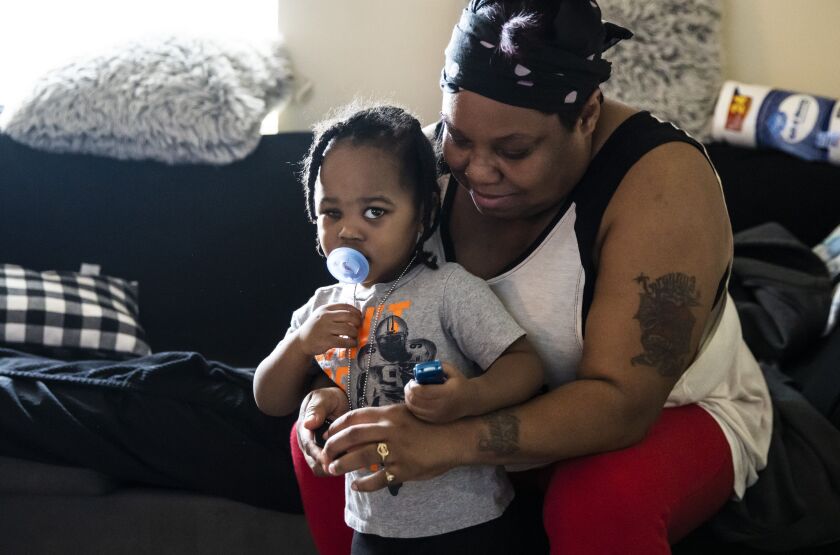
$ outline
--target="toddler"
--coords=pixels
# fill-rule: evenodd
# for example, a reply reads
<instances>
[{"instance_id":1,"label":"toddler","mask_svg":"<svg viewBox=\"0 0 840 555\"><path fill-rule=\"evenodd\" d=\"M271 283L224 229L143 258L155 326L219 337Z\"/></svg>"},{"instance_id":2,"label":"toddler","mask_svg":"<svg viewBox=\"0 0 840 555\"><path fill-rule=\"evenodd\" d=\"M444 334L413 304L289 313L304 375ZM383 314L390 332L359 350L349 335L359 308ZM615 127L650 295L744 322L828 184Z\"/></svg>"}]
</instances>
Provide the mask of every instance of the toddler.
<instances>
[{"instance_id":1,"label":"toddler","mask_svg":"<svg viewBox=\"0 0 840 555\"><path fill-rule=\"evenodd\" d=\"M422 246L435 230L440 205L434 153L417 120L401 108L375 105L329 121L318 127L303 172L309 218L316 223L319 249L327 256L336 248L348 247L360 252L369 264L368 276L359 284L339 283L318 289L305 305L294 312L286 336L256 370L254 392L259 408L270 415L293 413L312 384L313 373L326 376L346 393L346 410L404 402L416 417L432 423L448 422L469 415L477 415L522 402L536 393L543 380L542 365L524 333L485 282L454 263L439 264ZM383 463L372 469L347 474L345 520L354 531L353 553L430 552L457 552L486 543L500 552L511 534L496 523L514 495L503 468L483 466L460 467L430 480L399 484L399 477L389 471L388 458L393 456L384 442L377 447ZM412 380L415 363L441 359L447 379L441 384L415 386L417 393L405 398L405 386ZM372 472L383 472L389 487L371 494L354 491L352 483Z\"/></svg>"}]
</instances>

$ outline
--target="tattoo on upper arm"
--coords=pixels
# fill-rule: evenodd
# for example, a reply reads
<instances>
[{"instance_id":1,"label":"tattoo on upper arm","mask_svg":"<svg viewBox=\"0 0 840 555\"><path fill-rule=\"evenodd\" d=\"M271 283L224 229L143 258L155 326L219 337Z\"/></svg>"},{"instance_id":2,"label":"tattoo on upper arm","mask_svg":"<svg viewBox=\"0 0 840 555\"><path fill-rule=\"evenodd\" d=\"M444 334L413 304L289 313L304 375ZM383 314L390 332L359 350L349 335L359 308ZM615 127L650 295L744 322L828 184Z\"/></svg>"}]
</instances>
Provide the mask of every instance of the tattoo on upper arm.
<instances>
[{"instance_id":1,"label":"tattoo on upper arm","mask_svg":"<svg viewBox=\"0 0 840 555\"><path fill-rule=\"evenodd\" d=\"M483 419L487 424L487 437L482 437L479 441L479 451L491 451L498 455L507 455L515 453L519 450L519 418L510 412L495 412L484 416Z\"/></svg>"},{"instance_id":2,"label":"tattoo on upper arm","mask_svg":"<svg viewBox=\"0 0 840 555\"><path fill-rule=\"evenodd\" d=\"M651 283L650 278L642 273L634 280L643 287L640 293L640 306L634 318L639 321L641 329L641 341L644 352L631 359L631 364L655 367L661 375L669 377L678 376L684 370L691 343L692 334L696 319L690 309L699 305L700 292L696 290L696 278L682 273L671 273L661 276Z\"/></svg>"}]
</instances>

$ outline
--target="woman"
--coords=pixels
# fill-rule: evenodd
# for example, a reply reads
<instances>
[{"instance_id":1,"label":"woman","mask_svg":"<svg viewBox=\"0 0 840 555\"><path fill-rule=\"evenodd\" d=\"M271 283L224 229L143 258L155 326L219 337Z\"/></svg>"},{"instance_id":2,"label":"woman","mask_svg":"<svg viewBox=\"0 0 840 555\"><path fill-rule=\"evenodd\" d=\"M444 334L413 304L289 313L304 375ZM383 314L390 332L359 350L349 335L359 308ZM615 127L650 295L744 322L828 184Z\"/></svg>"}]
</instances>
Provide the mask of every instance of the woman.
<instances>
[{"instance_id":1,"label":"woman","mask_svg":"<svg viewBox=\"0 0 840 555\"><path fill-rule=\"evenodd\" d=\"M714 514L730 496L740 498L765 464L773 418L769 397L760 369L742 341L737 314L726 290L732 254L731 232L719 182L701 146L676 128L602 96L598 85L610 76L602 52L631 33L601 20L597 4L588 0L529 1L474 0L461 16L448 47L441 82L444 93L441 125L437 134L447 168L441 227L429 246L442 258L457 262L486 280L526 331L545 362L548 392L512 409L434 426L414 418L403 406L371 407L344 414L346 402L336 388L315 389L303 402L293 444L297 474L313 534L322 552L346 552L350 535L340 525L340 481L315 477L311 471L338 476L382 461L375 448L381 442L388 446L387 472L402 482L427 479L460 465L538 466L537 479L544 487L543 521L553 553L669 553L669 546ZM360 492L386 488L385 469L355 483ZM315 446L313 432L328 417L336 419L323 450Z\"/></svg>"}]
</instances>

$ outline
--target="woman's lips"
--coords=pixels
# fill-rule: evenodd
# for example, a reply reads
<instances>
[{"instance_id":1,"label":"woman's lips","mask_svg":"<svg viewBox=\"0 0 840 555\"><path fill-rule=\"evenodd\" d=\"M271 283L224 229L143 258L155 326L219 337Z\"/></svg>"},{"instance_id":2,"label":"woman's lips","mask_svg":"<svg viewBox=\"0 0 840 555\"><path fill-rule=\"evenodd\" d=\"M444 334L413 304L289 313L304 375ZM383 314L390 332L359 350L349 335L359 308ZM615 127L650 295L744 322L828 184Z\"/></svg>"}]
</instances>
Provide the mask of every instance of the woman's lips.
<instances>
[{"instance_id":1,"label":"woman's lips","mask_svg":"<svg viewBox=\"0 0 840 555\"><path fill-rule=\"evenodd\" d=\"M513 193L505 194L490 194L482 193L474 189L470 189L470 195L474 203L480 208L490 210L504 208L510 205L515 196Z\"/></svg>"}]
</instances>

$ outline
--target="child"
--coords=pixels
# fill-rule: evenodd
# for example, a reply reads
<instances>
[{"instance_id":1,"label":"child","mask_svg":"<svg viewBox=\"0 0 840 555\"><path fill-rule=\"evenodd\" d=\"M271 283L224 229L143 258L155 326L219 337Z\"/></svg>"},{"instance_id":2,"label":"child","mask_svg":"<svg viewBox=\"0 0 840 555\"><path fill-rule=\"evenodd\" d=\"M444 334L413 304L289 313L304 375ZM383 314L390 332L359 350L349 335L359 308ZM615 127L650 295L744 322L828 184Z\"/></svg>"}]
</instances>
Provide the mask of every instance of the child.
<instances>
[{"instance_id":1,"label":"child","mask_svg":"<svg viewBox=\"0 0 840 555\"><path fill-rule=\"evenodd\" d=\"M286 336L256 370L254 390L259 407L268 414L283 415L296 410L311 380L313 367L329 376L347 395L347 410L402 402L416 362L441 359L448 379L441 385L421 385L405 404L416 417L431 422L445 422L519 403L534 395L542 383L542 365L524 333L484 281L451 262L439 266L422 245L435 229L439 205L434 153L417 120L400 108L378 105L329 122L318 128L304 170L308 214L317 227L319 248L327 255L339 246L359 250L369 262L369 275L360 285L338 284L318 289L308 303L295 312ZM479 466L458 468L434 479L403 484L388 469L388 446L380 442L381 471L392 487L371 494L353 491L351 484L369 471L347 474L345 520L354 531L353 553L395 552L407 550L455 552L458 545L476 546L485 541L500 551L511 535L495 522L514 496L503 468Z\"/></svg>"}]
</instances>

